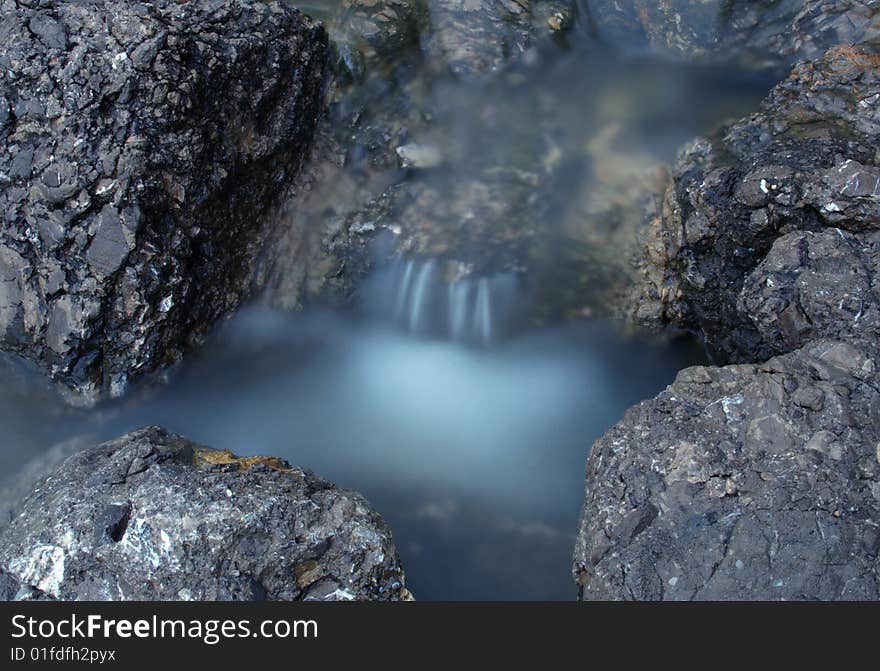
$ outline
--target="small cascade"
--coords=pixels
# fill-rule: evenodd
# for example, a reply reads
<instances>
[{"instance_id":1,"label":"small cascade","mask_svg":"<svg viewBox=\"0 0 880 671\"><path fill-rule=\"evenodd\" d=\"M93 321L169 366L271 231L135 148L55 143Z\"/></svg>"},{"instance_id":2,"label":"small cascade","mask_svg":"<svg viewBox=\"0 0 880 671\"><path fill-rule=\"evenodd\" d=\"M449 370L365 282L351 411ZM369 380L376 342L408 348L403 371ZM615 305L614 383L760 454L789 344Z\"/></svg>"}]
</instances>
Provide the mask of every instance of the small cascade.
<instances>
[{"instance_id":1,"label":"small cascade","mask_svg":"<svg viewBox=\"0 0 880 671\"><path fill-rule=\"evenodd\" d=\"M513 325L517 304L517 282L513 272L480 277L454 276L451 280L444 264L434 259L400 259L374 279L372 289L369 293L368 312L380 317L389 319L398 326L416 335L447 338L464 343L488 345L509 333Z\"/></svg>"}]
</instances>

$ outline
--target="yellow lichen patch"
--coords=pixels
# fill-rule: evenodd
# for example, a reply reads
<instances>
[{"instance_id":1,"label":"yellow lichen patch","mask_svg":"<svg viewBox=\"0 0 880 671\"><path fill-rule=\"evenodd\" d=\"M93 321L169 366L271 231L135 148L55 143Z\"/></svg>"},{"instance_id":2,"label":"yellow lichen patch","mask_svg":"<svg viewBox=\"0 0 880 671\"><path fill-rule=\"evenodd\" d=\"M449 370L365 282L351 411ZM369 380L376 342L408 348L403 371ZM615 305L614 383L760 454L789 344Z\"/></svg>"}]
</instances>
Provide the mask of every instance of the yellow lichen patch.
<instances>
[{"instance_id":1,"label":"yellow lichen patch","mask_svg":"<svg viewBox=\"0 0 880 671\"><path fill-rule=\"evenodd\" d=\"M203 448L195 451L193 461L194 465L226 465L235 466L242 470L246 470L257 464L261 464L280 472L293 472L281 458L260 455L249 457L239 457L229 450L218 450Z\"/></svg>"},{"instance_id":2,"label":"yellow lichen patch","mask_svg":"<svg viewBox=\"0 0 880 671\"><path fill-rule=\"evenodd\" d=\"M294 567L294 572L297 584L302 590L315 582L323 576L323 570L320 566L317 561L310 560Z\"/></svg>"}]
</instances>

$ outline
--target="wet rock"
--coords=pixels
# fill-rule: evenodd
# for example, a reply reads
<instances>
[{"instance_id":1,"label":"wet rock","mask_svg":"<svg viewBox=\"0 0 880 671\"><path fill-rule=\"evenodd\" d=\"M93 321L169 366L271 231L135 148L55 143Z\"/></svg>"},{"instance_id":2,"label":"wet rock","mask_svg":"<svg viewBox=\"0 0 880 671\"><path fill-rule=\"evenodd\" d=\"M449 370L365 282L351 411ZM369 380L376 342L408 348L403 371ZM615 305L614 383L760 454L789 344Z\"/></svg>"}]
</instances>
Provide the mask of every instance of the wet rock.
<instances>
[{"instance_id":1,"label":"wet rock","mask_svg":"<svg viewBox=\"0 0 880 671\"><path fill-rule=\"evenodd\" d=\"M210 450L154 426L77 453L36 486L18 509L15 518L0 534L0 580L17 581L16 591L33 589L56 599L134 600L395 600L409 598L389 529L361 495L339 489L311 473L270 457L239 458L227 451Z\"/></svg>"},{"instance_id":2,"label":"wet rock","mask_svg":"<svg viewBox=\"0 0 880 671\"><path fill-rule=\"evenodd\" d=\"M856 43L880 35L880 7L871 0L845 0L834 2L823 0L663 0L589 0L586 4L587 20L596 34L609 44L621 48L648 47L686 58L735 58L748 59L760 65L790 64L799 59L820 57L828 48L841 43Z\"/></svg>"},{"instance_id":3,"label":"wet rock","mask_svg":"<svg viewBox=\"0 0 880 671\"><path fill-rule=\"evenodd\" d=\"M339 14L332 22L336 29L331 32L336 43L358 50L364 60L374 66L380 67L380 58L394 58L400 54L419 47L420 34L426 28L428 17L428 6L423 0L344 0Z\"/></svg>"},{"instance_id":4,"label":"wet rock","mask_svg":"<svg viewBox=\"0 0 880 671\"><path fill-rule=\"evenodd\" d=\"M342 65L354 74L360 67L350 65L352 49L370 68L389 69L389 62L408 52L419 51L434 70L448 70L460 77L471 78L499 68L542 40L563 33L572 25L574 4L568 0L441 0L429 2L422 0L345 0L339 13L330 19L332 37L337 46Z\"/></svg>"},{"instance_id":5,"label":"wet rock","mask_svg":"<svg viewBox=\"0 0 880 671\"><path fill-rule=\"evenodd\" d=\"M470 77L497 69L506 62L520 55L544 37L564 31L571 23L573 3L557 0L441 0L430 3L430 28L425 37L424 48L429 59L445 63L457 76Z\"/></svg>"},{"instance_id":6,"label":"wet rock","mask_svg":"<svg viewBox=\"0 0 880 671\"><path fill-rule=\"evenodd\" d=\"M587 467L586 497L574 556L574 573L582 599L659 600L773 600L780 599L860 600L880 598L880 458L880 379L876 341L847 342L822 340L763 364L685 369L664 393L629 410L624 419L594 445Z\"/></svg>"},{"instance_id":7,"label":"wet rock","mask_svg":"<svg viewBox=\"0 0 880 671\"><path fill-rule=\"evenodd\" d=\"M699 332L718 361L759 361L797 347L815 336L877 332L876 235L880 221L880 155L876 152L880 133L880 60L872 47L841 47L833 48L820 61L798 65L789 78L774 89L758 114L739 122L710 139L698 139L684 150L675 166L659 215L645 230L644 281L638 289L634 320L643 325L673 325Z\"/></svg>"},{"instance_id":8,"label":"wet rock","mask_svg":"<svg viewBox=\"0 0 880 671\"><path fill-rule=\"evenodd\" d=\"M38 362L80 402L122 393L130 379L161 369L199 342L215 320L235 308L256 287L252 272L280 195L289 186L309 148L321 100L326 54L324 29L285 4L253 0L111 3L25 3L2 0L1 109L0 206L0 340L4 348ZM112 9L113 23L103 20Z\"/></svg>"},{"instance_id":9,"label":"wet rock","mask_svg":"<svg viewBox=\"0 0 880 671\"><path fill-rule=\"evenodd\" d=\"M6 477L0 481L0 529L8 525L17 514L19 508L24 500L37 484L49 475L66 459L80 450L93 446L97 441L84 437L78 437L61 442L35 457L22 467L16 470L12 477Z\"/></svg>"}]
</instances>

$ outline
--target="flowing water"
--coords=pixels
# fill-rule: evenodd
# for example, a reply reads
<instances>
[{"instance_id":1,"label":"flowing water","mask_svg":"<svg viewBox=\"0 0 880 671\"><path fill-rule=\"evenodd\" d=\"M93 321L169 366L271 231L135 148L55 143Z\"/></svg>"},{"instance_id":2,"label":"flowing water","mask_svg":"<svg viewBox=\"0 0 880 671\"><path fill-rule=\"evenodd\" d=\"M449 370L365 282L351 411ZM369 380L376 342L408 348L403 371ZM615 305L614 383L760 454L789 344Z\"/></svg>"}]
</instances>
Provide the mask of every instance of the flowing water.
<instances>
[{"instance_id":1,"label":"flowing water","mask_svg":"<svg viewBox=\"0 0 880 671\"><path fill-rule=\"evenodd\" d=\"M595 319L537 319L543 305L589 292L582 275L565 264L586 245L598 264L611 266L621 255L612 227L598 235L582 223L621 208L629 177L644 167L671 161L681 142L755 108L770 85L769 79L721 68L699 68L647 59L597 59L595 50L561 49L496 84L438 81L425 97L434 121L411 140L447 151L446 165L404 177L425 183L439 198L407 206L404 224L423 225L422 235L468 239L472 256L492 256L498 236L471 235L481 221L501 224L525 212L530 236L516 237L526 248L527 276L511 262L473 272L443 254L403 255L374 274L346 308L315 307L296 314L250 307L219 328L208 344L172 373L169 385L86 412L67 408L28 365L0 358L0 468L10 477L57 441L79 434L108 439L145 424L158 424L214 447L277 455L366 495L392 527L413 593L420 599L572 599L576 593L568 571L583 488L583 472L591 443L621 417L627 407L660 391L683 366L703 361L699 347L625 338L615 326ZM515 194L494 190L497 180L474 194L473 184L499 172L491 166L554 163L522 200L522 185L535 181L517 173ZM458 203L468 193L466 208L451 211L468 226L459 229L437 220L438 203ZM343 196L331 189L316 211L337 206Z\"/></svg>"}]
</instances>

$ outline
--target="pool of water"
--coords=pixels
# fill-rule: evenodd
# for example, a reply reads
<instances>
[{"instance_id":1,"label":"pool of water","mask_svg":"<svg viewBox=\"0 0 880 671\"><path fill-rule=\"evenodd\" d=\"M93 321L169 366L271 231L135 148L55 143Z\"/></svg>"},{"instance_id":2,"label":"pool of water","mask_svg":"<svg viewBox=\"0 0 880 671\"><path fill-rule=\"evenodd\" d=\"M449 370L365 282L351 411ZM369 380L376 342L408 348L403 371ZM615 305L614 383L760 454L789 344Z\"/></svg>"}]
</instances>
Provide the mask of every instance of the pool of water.
<instances>
[{"instance_id":1,"label":"pool of water","mask_svg":"<svg viewBox=\"0 0 880 671\"><path fill-rule=\"evenodd\" d=\"M671 162L680 143L757 108L775 76L602 51L577 31L568 45L546 45L497 76L468 81L437 75L412 53L362 85L357 118L384 119L400 114L400 143L432 160L405 170L370 156L389 147L346 146L348 161L292 209L305 219L295 233L319 231L323 218L356 209L394 182L414 189L386 215L404 235L425 241L420 255L398 258L347 305L333 309L316 305L297 313L250 307L218 328L208 344L171 373L167 384L88 411L69 409L31 366L0 357L0 468L9 479L58 441L83 434L108 439L144 425L159 424L213 447L279 456L366 495L391 526L413 593L420 599L573 599L576 592L568 571L583 492L584 467L592 442L622 417L626 408L657 393L685 366L704 361L697 345L633 339L605 320L587 319L599 281L613 283L625 261L619 231L639 222L637 203L653 170ZM341 2L317 0L311 9L331 18ZM331 122L348 123L353 96L343 100ZM469 260L477 272L454 275L449 261ZM479 261L498 255L502 262L479 269ZM296 305L299 294L273 304Z\"/></svg>"},{"instance_id":2,"label":"pool of water","mask_svg":"<svg viewBox=\"0 0 880 671\"><path fill-rule=\"evenodd\" d=\"M681 367L700 359L693 348L628 341L610 327L594 323L523 333L491 346L477 346L407 333L383 323L316 311L296 316L252 309L226 324L203 350L178 371L169 387L92 412L68 411L40 387L38 380L21 374L17 401L0 404L0 425L29 438L31 456L54 440L82 433L108 438L147 424L159 424L208 445L245 454L274 454L365 494L391 526L414 594L421 599L572 599L575 593L568 569L582 494L584 464L592 441L621 417L626 407L661 390ZM14 469L12 452L4 448L4 465ZM63 424L44 421L46 417L63 418Z\"/></svg>"}]
</instances>

